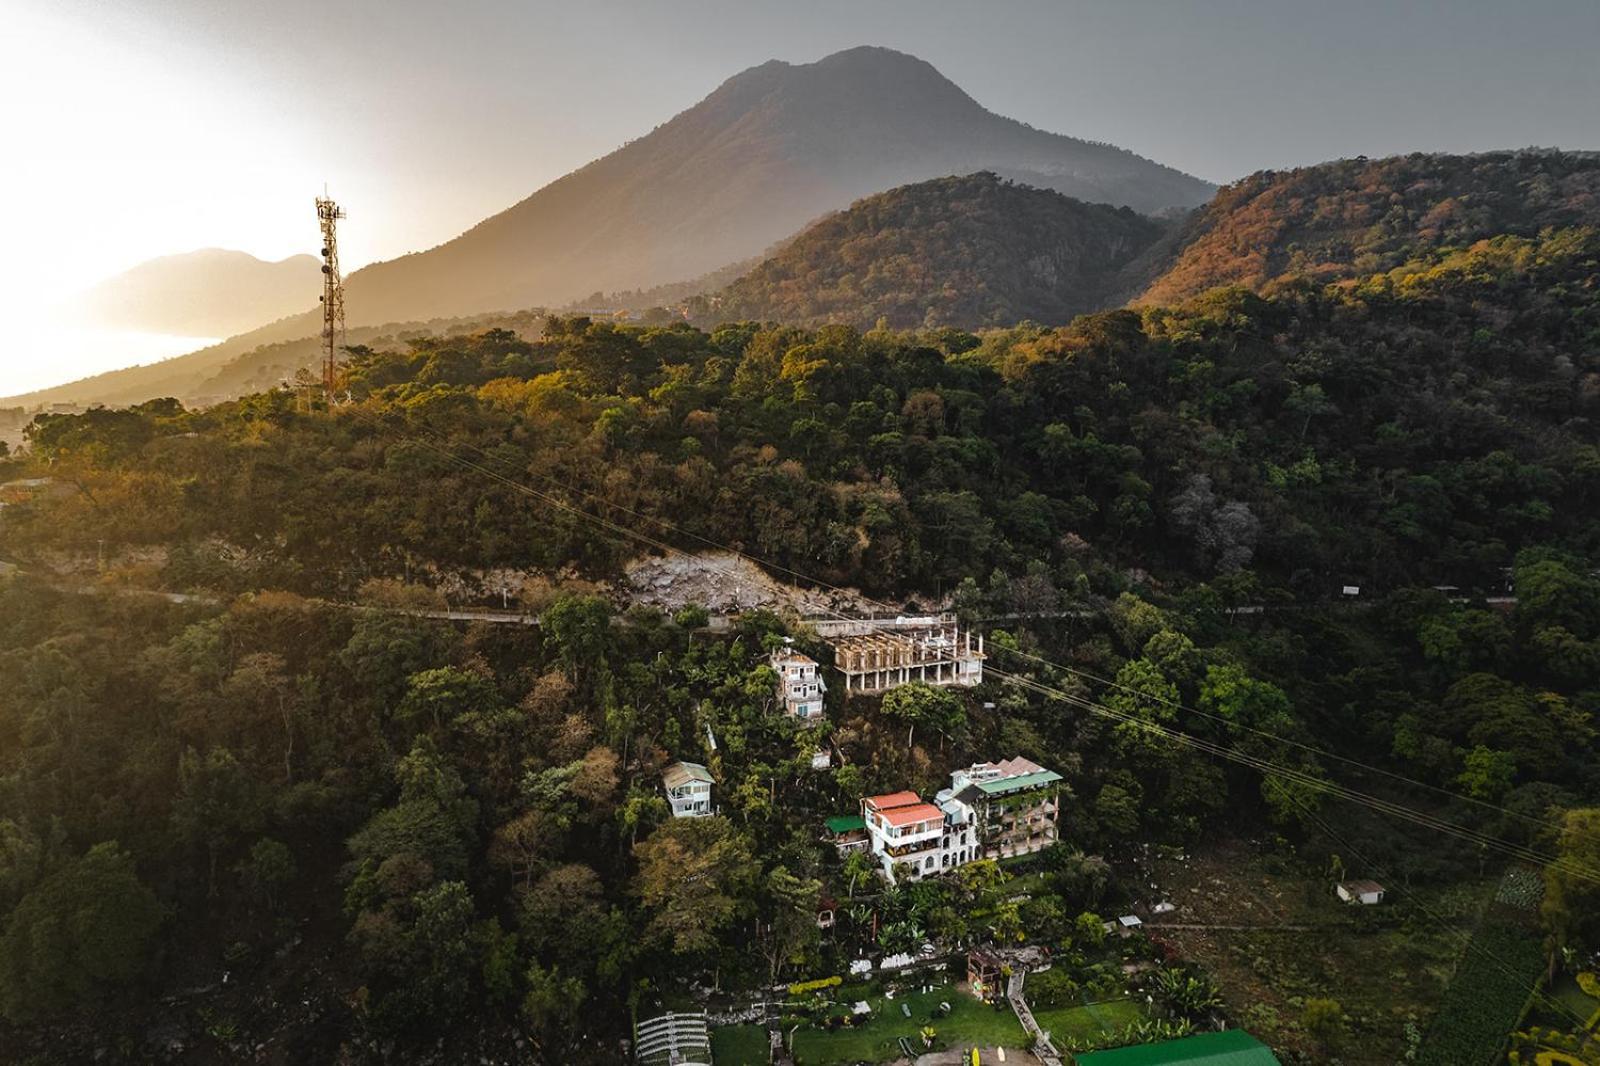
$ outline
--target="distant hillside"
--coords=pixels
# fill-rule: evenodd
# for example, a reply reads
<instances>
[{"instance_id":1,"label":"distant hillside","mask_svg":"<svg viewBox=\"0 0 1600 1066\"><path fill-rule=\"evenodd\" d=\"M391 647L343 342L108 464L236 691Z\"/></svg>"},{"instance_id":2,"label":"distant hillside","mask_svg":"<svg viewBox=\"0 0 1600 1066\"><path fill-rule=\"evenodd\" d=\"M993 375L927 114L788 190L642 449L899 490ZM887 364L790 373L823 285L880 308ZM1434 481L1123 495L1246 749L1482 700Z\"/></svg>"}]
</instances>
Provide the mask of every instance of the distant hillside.
<instances>
[{"instance_id":1,"label":"distant hillside","mask_svg":"<svg viewBox=\"0 0 1600 1066\"><path fill-rule=\"evenodd\" d=\"M1434 248L1461 247L1498 234L1535 235L1544 227L1600 224L1600 154L1528 150L1463 156L1417 154L1374 160L1345 160L1292 170L1260 172L1222 189L1211 203L1192 216L1177 239L1177 253L1138 299L1141 304L1169 304L1218 285L1236 284L1258 289L1283 276L1304 275L1320 280L1390 270Z\"/></svg>"},{"instance_id":2,"label":"distant hillside","mask_svg":"<svg viewBox=\"0 0 1600 1066\"><path fill-rule=\"evenodd\" d=\"M693 297L720 290L760 265L767 256L753 256L691 279L667 283L648 288L607 293L597 292L583 299L570 302L562 311L570 313L587 313L595 310L640 312L680 306ZM778 242L768 254L775 254L787 242Z\"/></svg>"},{"instance_id":3,"label":"distant hillside","mask_svg":"<svg viewBox=\"0 0 1600 1066\"><path fill-rule=\"evenodd\" d=\"M596 291L636 290L699 275L755 255L819 217L867 195L910 182L991 168L1083 199L1129 205L1145 211L1199 205L1215 191L1209 184L1121 149L1035 129L986 110L927 62L886 48L855 48L806 65L771 61L730 78L706 99L635 141L541 189L527 199L436 249L367 267L348 279L351 321L372 322L571 302Z\"/></svg>"},{"instance_id":4,"label":"distant hillside","mask_svg":"<svg viewBox=\"0 0 1600 1066\"><path fill-rule=\"evenodd\" d=\"M347 280L347 309L352 327L582 302L595 292L623 293L667 285L662 298L681 294L676 283L704 276L757 256L817 219L865 196L911 182L987 170L1088 201L1125 204L1146 212L1200 205L1216 186L1113 146L1050 133L989 112L927 62L888 49L863 46L806 65L768 61L729 79L700 103L612 153L542 188L526 199L439 247L357 270ZM273 314L255 315L251 330L207 351L14 398L11 402L124 402L167 394L193 394L222 364L260 347L313 336L320 328L313 287L298 313L261 327Z\"/></svg>"},{"instance_id":5,"label":"distant hillside","mask_svg":"<svg viewBox=\"0 0 1600 1066\"><path fill-rule=\"evenodd\" d=\"M271 389L293 379L296 371L321 365L320 337L313 335L250 345L237 338L173 359L114 371L6 400L0 408L18 406L31 410L48 404L69 403L126 406L161 397L174 397L193 407ZM538 337L544 315L541 309L385 323L351 328L346 338L349 345L366 345L385 350L403 347L405 341L418 336L448 336L492 328L508 330L526 338ZM257 331L244 337L259 336L266 331Z\"/></svg>"},{"instance_id":6,"label":"distant hillside","mask_svg":"<svg viewBox=\"0 0 1600 1066\"><path fill-rule=\"evenodd\" d=\"M989 172L905 186L867 198L805 230L778 253L718 295L713 316L801 323L844 322L868 328L883 318L893 327L1010 325L1025 319L1056 325L1113 302L1123 283L1120 272L1163 233L1166 227L1127 208L1085 203L1054 192L1011 183Z\"/></svg>"},{"instance_id":7,"label":"distant hillside","mask_svg":"<svg viewBox=\"0 0 1600 1066\"><path fill-rule=\"evenodd\" d=\"M321 286L320 261L312 255L298 255L275 262L264 261L241 251L213 248L152 259L105 281L85 293L79 305L85 317L103 325L139 331L201 337L227 337L299 311L314 303Z\"/></svg>"}]
</instances>

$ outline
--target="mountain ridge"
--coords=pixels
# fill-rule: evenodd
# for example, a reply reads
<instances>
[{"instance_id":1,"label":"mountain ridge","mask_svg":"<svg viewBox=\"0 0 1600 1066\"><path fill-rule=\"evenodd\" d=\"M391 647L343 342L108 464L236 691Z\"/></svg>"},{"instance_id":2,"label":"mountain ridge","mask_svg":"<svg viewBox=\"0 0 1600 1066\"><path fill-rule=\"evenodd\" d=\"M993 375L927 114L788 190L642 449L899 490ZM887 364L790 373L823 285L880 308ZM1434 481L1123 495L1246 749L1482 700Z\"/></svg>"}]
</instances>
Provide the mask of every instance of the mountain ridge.
<instances>
[{"instance_id":1,"label":"mountain ridge","mask_svg":"<svg viewBox=\"0 0 1600 1066\"><path fill-rule=\"evenodd\" d=\"M632 141L554 181L439 246L363 267L347 277L347 311L352 327L561 306L598 292L648 289L698 278L762 253L810 223L867 195L908 183L987 169L1090 201L1114 201L1153 210L1166 205L1195 206L1209 198L1215 186L1122 149L1042 131L988 111L926 61L889 49L864 45L799 65L775 60L735 73L697 103ZM257 347L308 337L321 329L312 291L302 312L271 321L203 350L145 367L128 368L12 398L14 403L85 402L114 394L124 400L147 383L177 381L193 370L202 375ZM886 159L895 144L903 158Z\"/></svg>"},{"instance_id":2,"label":"mountain ridge","mask_svg":"<svg viewBox=\"0 0 1600 1066\"><path fill-rule=\"evenodd\" d=\"M298 311L320 283L320 260L309 254L292 255L279 260L265 260L241 250L211 247L149 259L92 286L76 302L84 315L97 324L146 332L199 337L228 336Z\"/></svg>"},{"instance_id":3,"label":"mountain ridge","mask_svg":"<svg viewBox=\"0 0 1600 1066\"><path fill-rule=\"evenodd\" d=\"M1001 167L1078 198L1141 207L1198 206L1215 186L1117 148L1041 131L988 111L926 61L892 50L867 46L838 52L806 65L771 61L733 75L702 100L645 135L570 173L435 248L368 266L347 279L348 307L362 321L400 314L412 318L568 302L594 291L644 288L708 272L759 252L822 215L870 194L914 181ZM578 249L601 249L588 267L528 263L542 252L562 253L557 238ZM503 279L495 289L468 293L462 272L473 264ZM720 194L708 199L702 188L720 184Z\"/></svg>"}]
</instances>

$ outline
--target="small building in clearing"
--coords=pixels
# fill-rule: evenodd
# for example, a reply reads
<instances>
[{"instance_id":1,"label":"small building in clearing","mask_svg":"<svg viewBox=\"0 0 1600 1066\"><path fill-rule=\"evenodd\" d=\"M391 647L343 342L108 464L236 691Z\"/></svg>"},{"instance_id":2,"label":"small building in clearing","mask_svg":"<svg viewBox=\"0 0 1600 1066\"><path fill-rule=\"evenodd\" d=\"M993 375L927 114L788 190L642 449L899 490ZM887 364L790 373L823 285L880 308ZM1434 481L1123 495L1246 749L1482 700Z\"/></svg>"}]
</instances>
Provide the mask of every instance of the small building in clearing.
<instances>
[{"instance_id":1,"label":"small building in clearing","mask_svg":"<svg viewBox=\"0 0 1600 1066\"><path fill-rule=\"evenodd\" d=\"M708 816L714 813L711 801L711 796L714 780L705 766L686 762L677 762L667 767L663 774L664 785L674 818Z\"/></svg>"},{"instance_id":2,"label":"small building in clearing","mask_svg":"<svg viewBox=\"0 0 1600 1066\"><path fill-rule=\"evenodd\" d=\"M1362 905L1374 905L1382 902L1385 892L1383 885L1371 880L1352 880L1340 882L1336 885L1336 893L1341 900L1348 903L1358 903Z\"/></svg>"}]
</instances>

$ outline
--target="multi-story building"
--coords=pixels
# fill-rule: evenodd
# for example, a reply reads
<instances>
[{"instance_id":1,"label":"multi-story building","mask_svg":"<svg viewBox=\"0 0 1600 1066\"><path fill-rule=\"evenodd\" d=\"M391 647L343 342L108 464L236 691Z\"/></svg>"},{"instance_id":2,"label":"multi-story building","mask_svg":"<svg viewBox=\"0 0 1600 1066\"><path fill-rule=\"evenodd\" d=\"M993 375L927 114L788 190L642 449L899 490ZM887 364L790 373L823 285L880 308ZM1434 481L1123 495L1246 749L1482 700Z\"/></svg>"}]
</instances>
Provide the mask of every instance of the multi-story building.
<instances>
[{"instance_id":1,"label":"multi-story building","mask_svg":"<svg viewBox=\"0 0 1600 1066\"><path fill-rule=\"evenodd\" d=\"M984 858L1005 858L1037 852L1058 840L1060 775L1019 756L1003 761L977 764L952 773L950 789L939 792L939 799L970 811Z\"/></svg>"},{"instance_id":2,"label":"multi-story building","mask_svg":"<svg viewBox=\"0 0 1600 1066\"><path fill-rule=\"evenodd\" d=\"M924 801L914 792L902 792L862 799L862 817L868 831L871 850L881 861L885 874L892 882L902 875L915 879L938 872L948 865L945 848L946 812L936 805Z\"/></svg>"},{"instance_id":3,"label":"multi-story building","mask_svg":"<svg viewBox=\"0 0 1600 1066\"><path fill-rule=\"evenodd\" d=\"M1000 859L1037 852L1057 840L1060 775L1019 757L997 763L982 763L951 773L951 787L940 791L932 804L910 791L870 797L861 800L861 815L871 852L878 857L888 880L917 879L946 871L980 859Z\"/></svg>"},{"instance_id":4,"label":"multi-story building","mask_svg":"<svg viewBox=\"0 0 1600 1066\"><path fill-rule=\"evenodd\" d=\"M983 682L984 637L962 629L952 615L859 619L814 623L815 630L832 645L836 669L843 675L846 694L877 694L916 680L939 686L973 687Z\"/></svg>"},{"instance_id":5,"label":"multi-story building","mask_svg":"<svg viewBox=\"0 0 1600 1066\"><path fill-rule=\"evenodd\" d=\"M714 813L711 797L714 780L705 766L686 762L676 762L667 767L663 774L663 783L674 818L708 816Z\"/></svg>"},{"instance_id":6,"label":"multi-story building","mask_svg":"<svg viewBox=\"0 0 1600 1066\"><path fill-rule=\"evenodd\" d=\"M819 672L819 664L813 659L787 646L773 652L770 661L779 678L778 686L785 713L804 722L821 722L823 715L823 695L827 688Z\"/></svg>"}]
</instances>

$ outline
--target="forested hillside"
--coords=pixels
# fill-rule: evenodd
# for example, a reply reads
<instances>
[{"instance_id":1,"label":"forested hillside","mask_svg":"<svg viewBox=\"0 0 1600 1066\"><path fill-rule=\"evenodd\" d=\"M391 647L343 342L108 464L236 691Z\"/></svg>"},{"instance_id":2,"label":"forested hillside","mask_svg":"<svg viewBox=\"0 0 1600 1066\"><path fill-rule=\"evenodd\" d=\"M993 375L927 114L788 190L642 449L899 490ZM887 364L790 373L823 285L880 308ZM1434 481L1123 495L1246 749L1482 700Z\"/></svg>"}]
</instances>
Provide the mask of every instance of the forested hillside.
<instances>
[{"instance_id":1,"label":"forested hillside","mask_svg":"<svg viewBox=\"0 0 1600 1066\"><path fill-rule=\"evenodd\" d=\"M1099 910L1129 905L1140 845L1250 837L1283 869L1327 866L1329 820L1409 890L1439 893L1501 871L1500 854L1365 813L1004 680L1012 672L1319 776L1347 781L1503 837L1600 865L1592 807L1600 800L1595 720L1600 681L1600 233L1573 227L1437 250L1347 282L1219 289L1184 303L983 334L728 324L710 331L550 319L537 341L499 330L350 352L342 407L282 389L192 412L171 401L36 420L28 454L0 464L0 481L48 476L0 508L0 557L25 570L0 585L0 865L0 1037L36 1055L55 1050L223 1062L254 1052L271 1061L618 1062L630 1012L681 1001L691 983L759 997L767 984L841 973L858 954L1024 936L1076 959ZM671 618L592 595L644 538L688 549L727 544L815 580L856 585L894 606L944 603L990 631L992 678L969 698L846 699L832 691L820 735L776 714L766 653L785 632L826 655L793 620L753 614L717 632L692 608ZM889 889L818 842L820 823L871 792L937 787L950 767L1019 753L1064 774L1062 845L1043 854L1018 902L975 875ZM1574 957L1600 948L1594 882L1550 870L1543 928ZM541 627L464 625L424 618L458 577L495 569L482 599L517 595ZM712 769L720 817L666 819L658 771L685 757ZM1366 1062L1400 1061L1418 1024L1381 1004L1348 1023ZM1325 1062L1322 1027L1257 1012L1279 1047ZM1454 956L1405 978L1408 1001L1432 1008ZM201 594L182 604L114 593L119 584ZM816 928L823 896L842 903L836 932ZM828 770L810 769L817 734L838 754Z\"/></svg>"},{"instance_id":2,"label":"forested hillside","mask_svg":"<svg viewBox=\"0 0 1600 1066\"><path fill-rule=\"evenodd\" d=\"M882 319L892 328L1009 326L1024 321L1061 325L1081 313L1105 308L1127 283L1121 272L1163 232L1162 225L1129 209L1083 203L1054 192L1010 183L989 172L910 185L865 199L803 231L781 251L713 297L708 312L721 317L802 324L845 323L869 328Z\"/></svg>"},{"instance_id":3,"label":"forested hillside","mask_svg":"<svg viewBox=\"0 0 1600 1066\"><path fill-rule=\"evenodd\" d=\"M1460 247L1501 234L1533 236L1543 228L1600 224L1600 154L1528 150L1459 156L1418 153L1375 160L1344 160L1286 171L1263 171L1225 187L1206 207L1194 214L1179 237L1177 258L1164 268L1139 301L1148 304L1171 303L1219 285L1240 284L1256 289L1287 276L1305 276L1317 280L1360 276L1390 270L1434 249Z\"/></svg>"}]
</instances>

